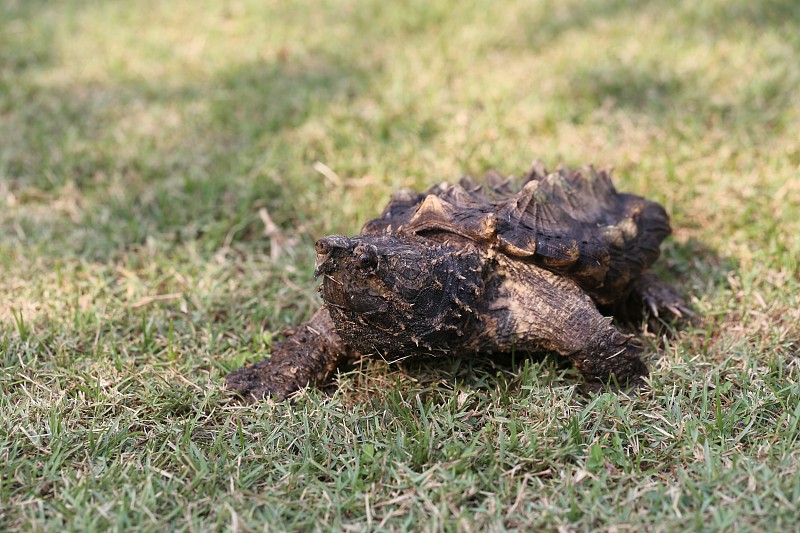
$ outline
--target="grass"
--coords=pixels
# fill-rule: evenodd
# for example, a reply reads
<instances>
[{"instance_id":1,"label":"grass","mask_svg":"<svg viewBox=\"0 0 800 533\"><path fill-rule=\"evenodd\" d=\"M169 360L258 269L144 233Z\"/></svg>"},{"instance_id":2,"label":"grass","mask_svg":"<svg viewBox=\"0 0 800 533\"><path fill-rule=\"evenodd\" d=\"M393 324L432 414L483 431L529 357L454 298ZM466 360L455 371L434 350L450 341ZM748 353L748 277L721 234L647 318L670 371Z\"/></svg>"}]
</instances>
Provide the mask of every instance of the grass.
<instances>
[{"instance_id":1,"label":"grass","mask_svg":"<svg viewBox=\"0 0 800 533\"><path fill-rule=\"evenodd\" d=\"M436 2L82 1L6 0L0 11L0 528L44 531L157 530L319 530L800 531L800 115L800 15L793 0L678 2L638 1ZM507 367L465 357L389 365L376 360L339 376L336 388L306 391L295 404L241 406L222 390L222 376L243 364L264 358L276 332L309 317L319 303L312 277L314 239L329 233L355 233L398 186L422 188L467 172L522 172L535 157L549 164L615 166L617 187L658 200L670 210L675 229L659 268L689 295L703 322L662 341L646 335L653 388L645 395L603 394L588 398L576 393L577 374L554 359L525 359ZM276 226L265 235L267 214Z\"/></svg>"}]
</instances>

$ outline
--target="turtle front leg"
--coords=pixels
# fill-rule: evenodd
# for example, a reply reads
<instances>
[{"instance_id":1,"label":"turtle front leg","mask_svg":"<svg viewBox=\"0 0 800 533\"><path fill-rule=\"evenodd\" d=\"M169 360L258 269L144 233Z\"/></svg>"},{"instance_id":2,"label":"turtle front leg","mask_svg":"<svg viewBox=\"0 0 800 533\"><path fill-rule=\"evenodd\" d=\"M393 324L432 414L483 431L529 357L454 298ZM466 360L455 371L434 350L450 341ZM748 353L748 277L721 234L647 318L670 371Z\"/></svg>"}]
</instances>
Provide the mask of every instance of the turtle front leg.
<instances>
[{"instance_id":1,"label":"turtle front leg","mask_svg":"<svg viewBox=\"0 0 800 533\"><path fill-rule=\"evenodd\" d=\"M642 348L633 336L620 333L611 323L611 319L603 317L595 310L596 316L591 317L587 324L590 331L587 342L577 351L566 354L573 362L585 378L590 389L598 390L605 384L619 385L625 387L637 388L645 385L644 379L649 375L647 367L641 358Z\"/></svg>"},{"instance_id":2,"label":"turtle front leg","mask_svg":"<svg viewBox=\"0 0 800 533\"><path fill-rule=\"evenodd\" d=\"M231 373L226 378L226 387L249 401L257 401L269 396L278 401L285 399L292 393L307 385L320 385L327 381L339 366L355 353L348 347L336 332L327 307L323 306L309 321L287 332L287 339L273 345L270 358L253 365L245 366Z\"/></svg>"},{"instance_id":3,"label":"turtle front leg","mask_svg":"<svg viewBox=\"0 0 800 533\"><path fill-rule=\"evenodd\" d=\"M583 375L592 389L597 389L608 383L634 387L641 386L649 372L641 357L642 349L631 335L622 334L611 324L611 319L603 316L588 295L573 281L531 265L520 267L513 263L507 263L502 266L508 273L497 286L495 298L484 322L490 326L483 338L494 340L495 344L486 347L493 351L509 351L513 349L554 351L569 358Z\"/></svg>"}]
</instances>

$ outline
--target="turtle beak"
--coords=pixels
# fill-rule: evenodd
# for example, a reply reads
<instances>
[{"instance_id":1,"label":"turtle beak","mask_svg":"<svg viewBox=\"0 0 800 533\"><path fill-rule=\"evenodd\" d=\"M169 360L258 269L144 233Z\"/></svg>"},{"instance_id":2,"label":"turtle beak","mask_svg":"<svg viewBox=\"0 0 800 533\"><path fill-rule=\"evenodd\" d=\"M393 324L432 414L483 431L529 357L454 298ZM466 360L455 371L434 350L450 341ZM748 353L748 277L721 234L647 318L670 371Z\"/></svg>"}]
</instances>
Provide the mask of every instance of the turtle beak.
<instances>
[{"instance_id":1,"label":"turtle beak","mask_svg":"<svg viewBox=\"0 0 800 533\"><path fill-rule=\"evenodd\" d=\"M314 273L314 277L317 278L323 274L328 274L334 272L338 267L337 259L345 253L350 253L353 249L355 245L354 241L346 237L339 235L332 235L320 239L316 242L315 246L317 254Z\"/></svg>"}]
</instances>

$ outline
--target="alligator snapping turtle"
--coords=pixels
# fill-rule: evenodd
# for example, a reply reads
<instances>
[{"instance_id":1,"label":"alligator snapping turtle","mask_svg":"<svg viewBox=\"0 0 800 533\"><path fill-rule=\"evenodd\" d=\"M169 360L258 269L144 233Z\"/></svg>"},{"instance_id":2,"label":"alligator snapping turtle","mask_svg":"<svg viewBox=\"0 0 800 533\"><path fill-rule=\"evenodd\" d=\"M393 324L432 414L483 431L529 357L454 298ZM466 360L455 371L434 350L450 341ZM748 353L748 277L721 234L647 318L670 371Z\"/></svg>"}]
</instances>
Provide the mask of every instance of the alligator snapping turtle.
<instances>
[{"instance_id":1,"label":"alligator snapping turtle","mask_svg":"<svg viewBox=\"0 0 800 533\"><path fill-rule=\"evenodd\" d=\"M560 169L551 174L538 164L522 178L504 178L491 172L483 184L465 177L457 185L441 183L420 194L405 189L394 195L380 217L368 222L356 237L333 235L317 241L315 277L322 277L320 291L325 303L308 322L286 332L289 338L274 345L270 359L235 371L226 378L228 388L251 400L269 396L280 399L305 386L324 383L344 361L376 353L393 360L419 354L482 354L513 351L553 351L571 359L593 389L607 383L637 387L648 374L638 342L617 330L604 314L643 313L672 317L688 312L678 292L646 270L659 257L659 245L670 234L669 217L659 204L615 190L608 171Z\"/></svg>"}]
</instances>

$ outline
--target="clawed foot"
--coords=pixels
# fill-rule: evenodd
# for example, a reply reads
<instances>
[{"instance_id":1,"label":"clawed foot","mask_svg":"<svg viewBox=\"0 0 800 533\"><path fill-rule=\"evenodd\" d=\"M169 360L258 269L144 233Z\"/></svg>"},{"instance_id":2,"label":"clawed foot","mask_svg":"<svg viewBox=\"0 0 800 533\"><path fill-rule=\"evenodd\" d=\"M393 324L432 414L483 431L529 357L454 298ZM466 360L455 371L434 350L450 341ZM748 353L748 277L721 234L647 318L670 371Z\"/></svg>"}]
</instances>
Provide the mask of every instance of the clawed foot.
<instances>
[{"instance_id":1,"label":"clawed foot","mask_svg":"<svg viewBox=\"0 0 800 533\"><path fill-rule=\"evenodd\" d=\"M308 322L286 332L287 338L272 347L270 359L238 369L226 377L226 387L248 401L258 401L268 397L278 401L284 400L293 393L309 385L317 385L325 382L333 374L340 363L352 355L352 350L345 345L335 330L327 308L323 306Z\"/></svg>"},{"instance_id":2,"label":"clawed foot","mask_svg":"<svg viewBox=\"0 0 800 533\"><path fill-rule=\"evenodd\" d=\"M294 379L287 381L285 377L275 373L274 360L268 359L255 364L245 366L228 375L225 379L227 388L249 402L256 402L267 398L271 398L276 401L282 401L305 385Z\"/></svg>"},{"instance_id":3,"label":"clawed foot","mask_svg":"<svg viewBox=\"0 0 800 533\"><path fill-rule=\"evenodd\" d=\"M650 284L642 288L641 296L645 306L652 316L668 320L674 318L690 318L694 317L694 313L687 305L685 301L678 291L671 285L664 283Z\"/></svg>"},{"instance_id":4,"label":"clawed foot","mask_svg":"<svg viewBox=\"0 0 800 533\"><path fill-rule=\"evenodd\" d=\"M684 322L693 322L696 316L678 290L673 286L659 279L651 273L645 272L638 281L635 286L632 297L629 301L627 318L634 321L644 319L651 330L655 332L663 331L666 324L677 321ZM637 307L642 314L637 315L636 311Z\"/></svg>"},{"instance_id":5,"label":"clawed foot","mask_svg":"<svg viewBox=\"0 0 800 533\"><path fill-rule=\"evenodd\" d=\"M612 389L635 390L647 386L646 379L649 374L648 368L642 359L643 348L633 336L623 334L606 322L606 327L600 331L581 351L571 355L572 360L583 375L586 381L584 387L587 392L596 393L604 391L607 387Z\"/></svg>"}]
</instances>

